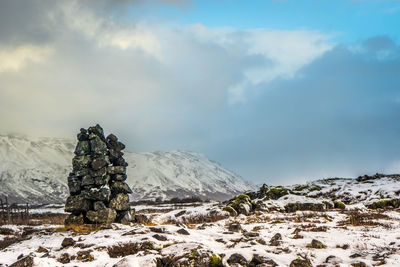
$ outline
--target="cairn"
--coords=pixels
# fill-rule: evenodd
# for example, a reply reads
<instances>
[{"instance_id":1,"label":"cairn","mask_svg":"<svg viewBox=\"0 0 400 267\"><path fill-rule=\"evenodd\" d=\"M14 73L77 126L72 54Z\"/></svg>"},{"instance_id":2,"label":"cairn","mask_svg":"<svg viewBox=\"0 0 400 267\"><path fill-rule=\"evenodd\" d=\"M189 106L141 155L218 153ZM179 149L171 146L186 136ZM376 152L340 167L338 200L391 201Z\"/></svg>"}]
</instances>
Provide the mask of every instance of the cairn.
<instances>
[{"instance_id":1,"label":"cairn","mask_svg":"<svg viewBox=\"0 0 400 267\"><path fill-rule=\"evenodd\" d=\"M116 135L110 134L105 139L103 130L101 126L97 124L96 126L87 128L88 130L82 128L77 136L78 142L75 151L75 155L72 161L73 170L69 175L68 180L68 184L70 195L67 199L65 206L65 211L71 213L64 222L68 225L71 224L82 224L86 223L97 224L108 224L114 222L128 222L133 221L134 213L129 204L129 194L133 192L125 181L127 177L126 172L127 164L123 157L124 144L118 141Z\"/></svg>"}]
</instances>

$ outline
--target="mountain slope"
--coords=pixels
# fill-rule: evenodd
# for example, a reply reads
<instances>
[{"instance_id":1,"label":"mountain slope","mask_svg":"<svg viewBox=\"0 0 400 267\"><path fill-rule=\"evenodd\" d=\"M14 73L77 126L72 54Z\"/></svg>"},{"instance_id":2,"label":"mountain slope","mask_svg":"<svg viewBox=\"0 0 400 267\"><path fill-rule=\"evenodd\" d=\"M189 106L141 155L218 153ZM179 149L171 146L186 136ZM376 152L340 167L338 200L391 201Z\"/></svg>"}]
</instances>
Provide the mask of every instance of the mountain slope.
<instances>
[{"instance_id":1,"label":"mountain slope","mask_svg":"<svg viewBox=\"0 0 400 267\"><path fill-rule=\"evenodd\" d=\"M178 151L168 152L134 153L126 152L124 157L129 164L127 171L128 177L127 181L134 191L132 196L134 200L144 199L165 198L195 196L219 200L226 199L244 190L252 189L251 185L242 180L239 176L225 169L217 163L209 160L203 155L194 152ZM65 200L68 194L67 179L68 174L71 170L71 163L75 142L70 140L50 138L35 139L13 135L0 135L0 197L7 196L11 202L60 202Z\"/></svg>"}]
</instances>

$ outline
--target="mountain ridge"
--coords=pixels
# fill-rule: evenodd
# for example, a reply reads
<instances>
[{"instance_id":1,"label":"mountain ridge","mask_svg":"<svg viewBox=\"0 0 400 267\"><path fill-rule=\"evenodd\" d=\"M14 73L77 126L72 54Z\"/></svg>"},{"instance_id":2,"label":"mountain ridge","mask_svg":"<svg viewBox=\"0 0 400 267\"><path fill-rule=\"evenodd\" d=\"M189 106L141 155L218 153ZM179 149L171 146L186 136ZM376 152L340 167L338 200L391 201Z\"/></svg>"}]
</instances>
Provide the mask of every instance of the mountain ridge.
<instances>
[{"instance_id":1,"label":"mountain ridge","mask_svg":"<svg viewBox=\"0 0 400 267\"><path fill-rule=\"evenodd\" d=\"M252 185L245 181L238 175L224 168L218 163L209 159L204 155L196 152L177 150L167 152L160 151L150 152L125 152L125 157L129 165L127 169L128 178L127 182L133 189L132 200L140 200L147 199L197 196L204 199L225 200L244 190L255 189ZM0 192L1 197L7 196L10 201L15 202L51 203L64 201L68 195L67 178L68 174L71 170L71 161L76 142L63 138L57 138L43 137L33 138L23 135L0 135L0 181L1 185Z\"/></svg>"}]
</instances>

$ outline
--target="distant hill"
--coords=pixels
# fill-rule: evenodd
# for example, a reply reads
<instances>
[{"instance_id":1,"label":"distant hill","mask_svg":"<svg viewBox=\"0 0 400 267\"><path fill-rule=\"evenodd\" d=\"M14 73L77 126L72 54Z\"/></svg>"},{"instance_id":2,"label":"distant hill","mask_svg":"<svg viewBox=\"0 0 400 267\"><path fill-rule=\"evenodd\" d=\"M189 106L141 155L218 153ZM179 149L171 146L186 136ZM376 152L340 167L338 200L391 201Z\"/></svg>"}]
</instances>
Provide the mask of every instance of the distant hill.
<instances>
[{"instance_id":1,"label":"distant hill","mask_svg":"<svg viewBox=\"0 0 400 267\"><path fill-rule=\"evenodd\" d=\"M198 153L185 151L173 151L171 152L155 152L139 153L125 152L124 156L129 165L127 171L128 177L127 181L133 190L132 199L137 200L161 198L166 199L177 197L182 197L198 196L204 199L225 200L243 191L254 189L254 187L232 172L225 169L219 164ZM68 195L67 180L68 174L71 170L71 162L76 141L53 138L41 138L37 139L15 135L0 135L0 197L7 196L11 202L44 203L63 202Z\"/></svg>"}]
</instances>

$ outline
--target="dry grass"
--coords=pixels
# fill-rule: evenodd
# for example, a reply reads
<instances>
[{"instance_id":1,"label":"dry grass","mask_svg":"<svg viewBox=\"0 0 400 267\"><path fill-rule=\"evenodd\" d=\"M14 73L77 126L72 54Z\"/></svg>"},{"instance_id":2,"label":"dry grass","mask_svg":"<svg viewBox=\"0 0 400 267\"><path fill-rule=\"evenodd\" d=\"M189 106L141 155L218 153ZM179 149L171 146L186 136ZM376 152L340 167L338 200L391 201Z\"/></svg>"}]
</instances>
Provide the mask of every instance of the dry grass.
<instances>
[{"instance_id":1,"label":"dry grass","mask_svg":"<svg viewBox=\"0 0 400 267\"><path fill-rule=\"evenodd\" d=\"M10 219L12 220L10 222L6 221L0 221L0 225L14 224L15 225L43 225L47 224L60 225L64 224L64 221L68 215L69 214L53 213L37 213L33 214L30 214L26 217L22 218L17 214L13 214Z\"/></svg>"},{"instance_id":2,"label":"dry grass","mask_svg":"<svg viewBox=\"0 0 400 267\"><path fill-rule=\"evenodd\" d=\"M391 228L392 226L388 223L384 223L377 221L380 220L388 220L391 218L385 214L381 213L368 211L369 212L351 211L347 213L348 217L346 220L338 222L339 227L340 226L346 225L359 226L382 226L386 228Z\"/></svg>"},{"instance_id":3,"label":"dry grass","mask_svg":"<svg viewBox=\"0 0 400 267\"><path fill-rule=\"evenodd\" d=\"M65 232L70 231L75 233L84 234L90 234L90 233L105 229L109 229L109 226L107 225L95 224L70 224L72 225L67 225L62 227L56 228L56 231L59 232Z\"/></svg>"}]
</instances>

